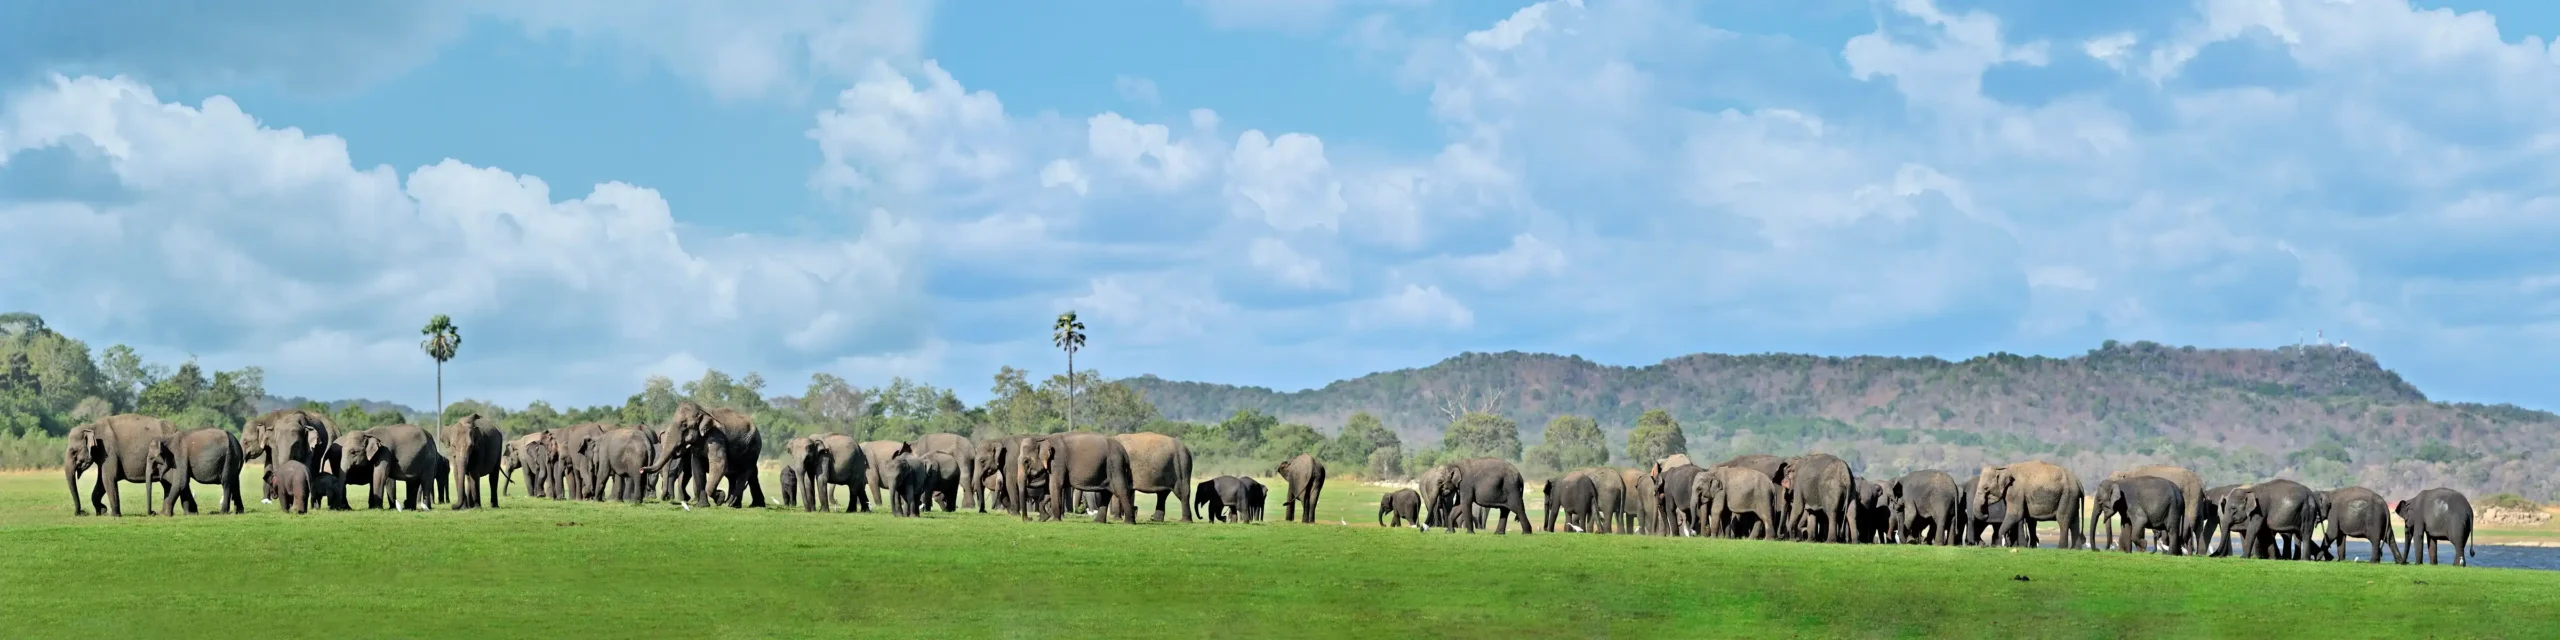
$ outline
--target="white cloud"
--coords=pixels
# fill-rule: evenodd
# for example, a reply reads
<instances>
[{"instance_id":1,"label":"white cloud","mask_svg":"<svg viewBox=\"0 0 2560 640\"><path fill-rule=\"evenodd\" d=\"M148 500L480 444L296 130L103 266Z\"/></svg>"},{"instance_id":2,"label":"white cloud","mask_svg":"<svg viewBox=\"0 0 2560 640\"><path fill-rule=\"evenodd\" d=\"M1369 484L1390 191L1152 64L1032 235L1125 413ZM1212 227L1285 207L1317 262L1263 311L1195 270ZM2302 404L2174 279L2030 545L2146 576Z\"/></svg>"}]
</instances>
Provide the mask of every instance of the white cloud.
<instances>
[{"instance_id":1,"label":"white cloud","mask_svg":"<svg viewBox=\"0 0 2560 640\"><path fill-rule=\"evenodd\" d=\"M1276 230L1293 231L1319 227L1333 230L1347 207L1340 184L1332 179L1330 166L1325 157L1322 142L1313 136L1291 132L1271 139L1257 129L1242 133L1230 159L1228 193L1237 214L1261 218Z\"/></svg>"},{"instance_id":2,"label":"white cloud","mask_svg":"<svg viewBox=\"0 0 2560 640\"><path fill-rule=\"evenodd\" d=\"M148 88L125 79L57 78L44 86L14 94L0 110L0 157L21 161L29 151L70 146L97 150L94 160L127 193L105 202L0 202L0 230L43 229L42 233L0 233L0 296L49 313L58 324L237 361L266 363L276 389L344 389L339 367L294 361L324 349L398 377L432 371L424 359L391 357L414 348L415 325L431 314L452 314L470 335L462 362L511 363L457 387L513 397L506 387L582 366L630 371L675 353L716 354L721 366L785 371L851 353L904 349L922 338L920 276L909 263L919 237L911 224L875 213L859 239L734 236L691 247L678 241L673 214L655 191L617 183L600 184L580 198L558 199L540 179L448 160L401 175L388 167L356 168L339 138L265 128L219 95L194 107L162 101ZM627 380L597 380L595 386L621 388Z\"/></svg>"},{"instance_id":3,"label":"white cloud","mask_svg":"<svg viewBox=\"0 0 2560 640\"><path fill-rule=\"evenodd\" d=\"M1565 253L1528 232L1514 235L1509 246L1498 252L1466 257L1457 261L1458 268L1477 277L1485 286L1496 287L1510 284L1535 275L1552 275L1561 273L1568 263Z\"/></svg>"},{"instance_id":4,"label":"white cloud","mask_svg":"<svg viewBox=\"0 0 2560 640\"><path fill-rule=\"evenodd\" d=\"M1114 88L1117 94L1124 100L1144 106L1153 106L1162 102L1156 83L1147 78L1122 75L1115 78Z\"/></svg>"},{"instance_id":5,"label":"white cloud","mask_svg":"<svg viewBox=\"0 0 2560 640\"><path fill-rule=\"evenodd\" d=\"M1092 157L1124 175L1134 177L1153 190L1164 191L1186 187L1205 173L1208 167L1202 152L1185 140L1174 139L1169 128L1160 124L1141 124L1115 113L1105 112L1088 120L1088 147Z\"/></svg>"},{"instance_id":6,"label":"white cloud","mask_svg":"<svg viewBox=\"0 0 2560 640\"><path fill-rule=\"evenodd\" d=\"M1367 314L1356 319L1354 325L1361 328L1384 327L1415 327L1463 330L1473 327L1475 320L1473 311L1438 287L1407 284L1402 290L1372 300Z\"/></svg>"},{"instance_id":7,"label":"white cloud","mask_svg":"<svg viewBox=\"0 0 2560 640\"><path fill-rule=\"evenodd\" d=\"M1302 289L1322 288L1328 285L1321 262L1311 257L1301 255L1280 239L1267 237L1255 239L1250 245L1248 255L1252 266L1261 270L1277 281L1290 287Z\"/></svg>"},{"instance_id":8,"label":"white cloud","mask_svg":"<svg viewBox=\"0 0 2560 640\"><path fill-rule=\"evenodd\" d=\"M933 8L929 0L764 0L706 3L634 3L605 0L564 0L534 3L491 3L488 10L515 21L533 33L557 31L625 48L707 87L715 96L727 99L763 98L811 90L817 78L844 79L867 77L874 62L912 60L921 49Z\"/></svg>"}]
</instances>

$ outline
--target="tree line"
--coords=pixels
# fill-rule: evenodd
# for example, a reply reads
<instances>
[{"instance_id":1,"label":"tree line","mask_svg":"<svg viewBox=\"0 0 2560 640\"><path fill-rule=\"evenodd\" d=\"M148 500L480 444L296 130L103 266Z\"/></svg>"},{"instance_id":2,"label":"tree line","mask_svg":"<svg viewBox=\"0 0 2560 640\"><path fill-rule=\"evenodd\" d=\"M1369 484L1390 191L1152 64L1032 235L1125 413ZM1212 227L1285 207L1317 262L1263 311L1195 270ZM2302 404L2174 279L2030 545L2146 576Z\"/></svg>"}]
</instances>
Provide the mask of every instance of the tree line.
<instances>
[{"instance_id":1,"label":"tree line","mask_svg":"<svg viewBox=\"0 0 2560 640\"><path fill-rule=\"evenodd\" d=\"M148 362L127 345L115 345L94 354L87 343L52 330L38 314L17 312L0 314L0 468L24 468L59 465L62 453L59 437L73 427L106 416L132 412L162 418L183 427L220 427L235 430L255 412L256 401L265 395L262 370L254 366L228 371L208 371L192 359L175 364Z\"/></svg>"}]
</instances>

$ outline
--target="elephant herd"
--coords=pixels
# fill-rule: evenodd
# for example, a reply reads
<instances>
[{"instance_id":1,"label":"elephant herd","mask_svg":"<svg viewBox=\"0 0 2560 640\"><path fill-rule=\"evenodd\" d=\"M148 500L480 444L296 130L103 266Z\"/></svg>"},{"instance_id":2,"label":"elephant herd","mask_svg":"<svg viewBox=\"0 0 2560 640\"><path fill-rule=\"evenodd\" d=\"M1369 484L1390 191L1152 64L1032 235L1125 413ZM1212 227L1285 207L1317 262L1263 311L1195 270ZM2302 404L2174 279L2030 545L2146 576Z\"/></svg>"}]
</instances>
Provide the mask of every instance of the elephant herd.
<instances>
[{"instance_id":1,"label":"elephant herd","mask_svg":"<svg viewBox=\"0 0 2560 640\"><path fill-rule=\"evenodd\" d=\"M2471 554L2473 512L2466 497L2453 489L2432 488L2395 504L2363 486L2320 492L2288 479L2207 488L2195 472L2167 465L2140 466L2107 476L2088 491L2079 477L2057 465L2039 460L1986 468L1962 482L1942 470L1919 470L1882 482L1862 478L1840 457L1815 452L1789 459L1753 453L1700 468L1685 455L1672 455L1643 469L1587 468L1560 474L1543 482L1546 531L1584 532L1950 546L2038 546L2037 522L2054 522L2060 533L2056 547L2185 554L2281 559L2343 560L2346 538L2366 539L2375 563L2387 549L2396 562L2437 562L2437 542L2451 543L2458 566ZM1479 457L1443 464L1421 473L1416 488L1390 493L1378 504L1381 525L1474 531L1492 511L1496 534L1517 518L1524 534L1536 530L1526 515L1521 475L1509 462ZM2391 530L2395 514L2403 523L2398 541ZM2095 541L2102 528L2110 542Z\"/></svg>"},{"instance_id":2,"label":"elephant herd","mask_svg":"<svg viewBox=\"0 0 2560 640\"><path fill-rule=\"evenodd\" d=\"M2437 542L2451 543L2458 566L2471 555L2473 510L2461 492L2436 487L2395 503L2362 486L2320 492L2288 479L2208 488L2194 471L2159 464L2109 474L2090 490L2070 470L2039 460L1986 468L1962 482L1940 470L1920 470L1883 482L1863 478L1837 455L1814 453L1790 458L1753 454L1702 467L1677 454L1640 469L1587 468L1543 481L1544 530L1837 542L2038 547L2037 523L2055 522L2059 547L2282 559L2343 559L2346 538L2366 539L2372 560L2438 562ZM347 486L366 486L366 508L406 510L493 508L521 470L528 495L559 500L646 502L649 498L697 506L764 507L767 501L757 466L766 450L747 414L685 402L665 427L580 424L508 438L493 422L473 413L435 431L405 423L337 433L322 412L292 409L259 415L239 430L181 429L159 418L129 414L99 419L67 433L64 470L76 514L122 515L118 483L144 483L147 514L197 512L193 484L220 487L219 513L245 512L239 476L247 461L263 461L262 499L290 512L351 509ZM908 441L863 441L845 434L819 433L781 443L780 501L807 511L836 510L837 487L845 488L844 512L869 511L884 502L894 517L994 506L1027 520L1063 520L1072 508L1101 521L1136 522L1136 494L1155 495L1154 521L1164 521L1170 499L1185 520L1256 522L1264 517L1267 489L1251 477L1223 476L1192 483L1193 454L1179 439L1158 433L1069 433L972 438L933 433ZM1516 520L1524 534L1535 533L1521 472L1503 459L1472 458L1437 465L1379 503L1380 525L1473 531L1489 524L1500 535ZM1327 475L1321 461L1301 454L1273 469L1285 484L1283 520L1313 523ZM83 502L77 480L94 467L97 480Z\"/></svg>"},{"instance_id":3,"label":"elephant herd","mask_svg":"<svg viewBox=\"0 0 2560 640\"><path fill-rule=\"evenodd\" d=\"M758 464L766 452L761 437L747 414L685 402L664 428L588 423L508 437L492 421L472 413L437 431L402 423L340 433L325 413L291 408L251 419L237 434L214 428L184 430L158 418L127 413L74 428L68 437L63 468L77 514L122 515L120 494L111 488L128 481L165 489L163 503L145 512L197 511L191 482L222 487L221 513L245 512L238 478L247 461L264 461L262 502L279 502L285 511L352 510L347 485L367 486L366 507L394 510L495 508L520 471L527 495L558 500L646 502L651 496L691 508L718 504L734 508L767 506ZM1257 480L1228 476L1192 484L1193 453L1175 437L1154 433L1071 433L1001 436L981 441L954 434L928 434L911 441L862 441L844 434L820 433L781 442L780 502L809 511L836 510L838 487L845 488L844 512L866 512L885 504L894 516L916 517L938 505L944 511L995 506L1026 519L1059 520L1076 508L1100 521L1136 522L1136 494L1155 495L1154 521L1164 521L1170 499L1188 523L1204 508L1212 521L1262 519L1264 494ZM1312 522L1324 479L1323 465L1310 456L1298 456L1275 469L1289 483L1285 506L1292 518ZM78 478L92 468L99 470L88 501L80 499Z\"/></svg>"}]
</instances>

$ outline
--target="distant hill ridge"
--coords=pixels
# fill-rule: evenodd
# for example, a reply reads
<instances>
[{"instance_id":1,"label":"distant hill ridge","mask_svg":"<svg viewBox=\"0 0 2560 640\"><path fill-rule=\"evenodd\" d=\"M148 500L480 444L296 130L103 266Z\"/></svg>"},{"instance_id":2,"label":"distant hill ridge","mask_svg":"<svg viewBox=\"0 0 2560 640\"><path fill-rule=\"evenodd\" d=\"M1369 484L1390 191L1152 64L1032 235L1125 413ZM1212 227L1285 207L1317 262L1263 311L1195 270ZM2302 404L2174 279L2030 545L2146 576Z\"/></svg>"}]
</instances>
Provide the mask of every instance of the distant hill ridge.
<instances>
[{"instance_id":1,"label":"distant hill ridge","mask_svg":"<svg viewBox=\"0 0 2560 640\"><path fill-rule=\"evenodd\" d=\"M1683 422L1694 454L1819 449L1863 457L1874 469L1949 468L2032 455L2096 467L2128 461L2164 460L2239 477L2281 476L2391 488L2403 482L2521 491L2544 499L2560 493L2552 477L2560 467L2560 415L2503 405L2433 402L2366 352L2324 344L2271 349L2206 349L2111 341L2080 356L2058 358L1995 353L1960 361L1929 357L1692 354L1638 367L1602 365L1574 356L1521 353L1464 353L1431 366L1376 373L1298 392L1142 377L1127 380L1172 420L1215 421L1247 408L1331 430L1359 410L1376 415L1411 442L1435 442L1451 404L1488 408L1521 424L1522 439L1534 442L1547 419L1566 413L1593 417L1614 434L1622 434L1646 408L1666 409Z\"/></svg>"}]
</instances>

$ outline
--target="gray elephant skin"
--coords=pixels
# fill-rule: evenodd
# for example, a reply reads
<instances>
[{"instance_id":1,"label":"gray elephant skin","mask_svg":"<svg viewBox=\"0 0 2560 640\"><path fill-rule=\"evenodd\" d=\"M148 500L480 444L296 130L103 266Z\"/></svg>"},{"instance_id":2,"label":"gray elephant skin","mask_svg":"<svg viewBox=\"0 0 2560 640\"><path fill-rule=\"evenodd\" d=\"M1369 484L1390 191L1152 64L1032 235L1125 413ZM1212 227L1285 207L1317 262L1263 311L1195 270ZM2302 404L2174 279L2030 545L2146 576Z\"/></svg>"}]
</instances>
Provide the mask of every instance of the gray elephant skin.
<instances>
[{"instance_id":1,"label":"gray elephant skin","mask_svg":"<svg viewBox=\"0 0 2560 640\"><path fill-rule=\"evenodd\" d=\"M2380 563L2387 548L2394 563L2406 564L2406 558L2393 537L2392 514L2389 503L2375 491L2359 486L2351 486L2327 492L2324 497L2328 507L2327 525L2324 529L2324 546L2331 550L2333 559L2344 560L2343 545L2348 537L2363 538L2370 543L2370 562Z\"/></svg>"},{"instance_id":2,"label":"gray elephant skin","mask_svg":"<svg viewBox=\"0 0 2560 640\"><path fill-rule=\"evenodd\" d=\"M663 473L671 463L687 465L685 472L691 476L690 498L694 506L708 506L715 486L725 484L724 503L731 508L764 508L766 500L757 468L763 449L761 437L748 414L725 408L706 408L696 402L681 402L669 424L665 456L649 469L648 473Z\"/></svg>"},{"instance_id":3,"label":"gray elephant skin","mask_svg":"<svg viewBox=\"0 0 2560 640\"><path fill-rule=\"evenodd\" d=\"M1667 536L1698 535L1694 528L1696 521L1696 477L1707 470L1696 465L1684 464L1660 468L1652 475L1656 485L1653 499L1655 512L1659 514L1662 525L1654 533ZM1686 456L1676 456L1683 461Z\"/></svg>"},{"instance_id":4,"label":"gray elephant skin","mask_svg":"<svg viewBox=\"0 0 2560 640\"><path fill-rule=\"evenodd\" d=\"M77 482L82 472L93 467L99 471L87 506L104 515L121 517L120 484L126 482L150 484L156 480L150 473L153 445L159 438L179 431L174 425L162 419L134 414L121 414L76 427L67 433L64 470L75 507L75 515L87 515L79 495ZM146 515L156 515L154 508L146 497Z\"/></svg>"},{"instance_id":5,"label":"gray elephant skin","mask_svg":"<svg viewBox=\"0 0 2560 640\"><path fill-rule=\"evenodd\" d=\"M1131 492L1135 493L1154 494L1156 498L1155 509L1150 521L1163 522L1167 514L1167 502L1169 498L1180 506L1183 523L1194 521L1191 497L1192 452L1175 437L1151 432L1139 432L1112 436L1127 454L1131 475Z\"/></svg>"},{"instance_id":6,"label":"gray elephant skin","mask_svg":"<svg viewBox=\"0 0 2560 640\"><path fill-rule=\"evenodd\" d=\"M270 477L275 465L282 460L300 460L312 471L323 468L327 449L334 436L335 429L323 412L300 409L284 409L253 417L244 424L239 435L246 461L260 462L267 467ZM262 483L262 500L275 499L277 490L271 477ZM305 492L312 490L306 483Z\"/></svg>"},{"instance_id":7,"label":"gray elephant skin","mask_svg":"<svg viewBox=\"0 0 2560 640\"><path fill-rule=\"evenodd\" d=\"M1856 519L1858 480L1845 461L1828 453L1815 453L1788 459L1775 479L1788 497L1788 513L1784 527L1793 529L1793 539L1846 543L1858 540L1858 532Z\"/></svg>"},{"instance_id":8,"label":"gray elephant skin","mask_svg":"<svg viewBox=\"0 0 2560 640\"><path fill-rule=\"evenodd\" d=\"M1982 505L1998 503L2004 506L1996 530L1997 542L2013 546L2029 546L2035 544L2033 536L2034 524L2040 521L2054 521L2061 530L2063 548L2077 548L2085 541L2081 511L2085 491L2078 477L2060 466L2041 461L2028 461L2009 465L1983 468L1973 497Z\"/></svg>"},{"instance_id":9,"label":"gray elephant skin","mask_svg":"<svg viewBox=\"0 0 2560 640\"><path fill-rule=\"evenodd\" d=\"M1905 543L1925 543L1937 546L1950 546L1962 543L1957 532L1962 526L1961 512L1962 506L1961 490L1949 474L1932 469L1911 472L1888 483L1885 489L1892 513L1890 520L1897 529L1897 536Z\"/></svg>"},{"instance_id":10,"label":"gray elephant skin","mask_svg":"<svg viewBox=\"0 0 2560 640\"><path fill-rule=\"evenodd\" d=\"M388 500L392 509L427 510L432 508L432 487L445 464L434 439L425 429L414 425L395 424L354 432L342 445L340 468L345 469L364 469L370 471L368 508L378 508ZM394 482L400 483L401 493L393 494Z\"/></svg>"},{"instance_id":11,"label":"gray elephant skin","mask_svg":"<svg viewBox=\"0 0 2560 640\"><path fill-rule=\"evenodd\" d=\"M947 454L960 464L962 477L969 479L960 490L964 492L959 500L958 506L962 508L978 508L983 512L983 497L980 490L982 484L976 481L976 445L968 437L947 433L922 435L908 443L911 451L918 454L936 452ZM946 505L946 512L951 511Z\"/></svg>"},{"instance_id":12,"label":"gray elephant skin","mask_svg":"<svg viewBox=\"0 0 2560 640\"><path fill-rule=\"evenodd\" d=\"M1427 530L1420 518L1421 496L1415 489L1400 489L1382 497L1380 502L1378 520L1381 527L1399 527L1410 525L1420 530ZM1394 522L1388 522L1391 515Z\"/></svg>"},{"instance_id":13,"label":"gray elephant skin","mask_svg":"<svg viewBox=\"0 0 2560 640\"><path fill-rule=\"evenodd\" d=\"M834 486L847 487L849 494L844 512L869 511L872 506L865 488L867 477L872 465L861 442L852 436L838 433L823 433L796 440L800 449L796 453L786 446L786 458L798 475L800 497L798 501L804 511L829 511L833 508Z\"/></svg>"},{"instance_id":14,"label":"gray elephant skin","mask_svg":"<svg viewBox=\"0 0 2560 640\"><path fill-rule=\"evenodd\" d=\"M1327 475L1326 467L1314 456L1302 454L1281 463L1274 472L1287 483L1287 493L1284 498L1284 521L1311 523L1315 522L1317 506L1320 502Z\"/></svg>"},{"instance_id":15,"label":"gray elephant skin","mask_svg":"<svg viewBox=\"0 0 2560 640\"><path fill-rule=\"evenodd\" d=\"M2239 554L2245 557L2299 560L2305 558L2303 546L2317 522L2314 492L2296 481L2278 479L2251 485L2243 485L2232 489L2224 495L2218 511L2223 535L2237 533L2241 544Z\"/></svg>"},{"instance_id":16,"label":"gray elephant skin","mask_svg":"<svg viewBox=\"0 0 2560 640\"><path fill-rule=\"evenodd\" d=\"M959 493L962 465L958 458L947 453L935 451L921 454L910 453L893 460L892 514L901 517L920 517L937 494L941 494L946 513L952 510L953 496Z\"/></svg>"},{"instance_id":17,"label":"gray elephant skin","mask_svg":"<svg viewBox=\"0 0 2560 640\"><path fill-rule=\"evenodd\" d=\"M276 500L281 511L297 514L306 514L311 506L313 483L309 467L300 461L288 458L268 468L270 480L276 485L278 492Z\"/></svg>"},{"instance_id":18,"label":"gray elephant skin","mask_svg":"<svg viewBox=\"0 0 2560 640\"><path fill-rule=\"evenodd\" d=\"M2192 537L2185 528L2187 521L2184 489L2171 480L2149 475L2125 475L2102 480L2091 497L2093 505L2089 528L2093 542L2100 527L2108 528L2111 545L2124 552L2134 552L2138 542L2148 539L2147 534L2157 532L2170 555L2185 555ZM2114 535L2114 528L2121 523L2123 536ZM2101 548L2093 543L2092 550Z\"/></svg>"},{"instance_id":19,"label":"gray elephant skin","mask_svg":"<svg viewBox=\"0 0 2560 640\"><path fill-rule=\"evenodd\" d=\"M1769 539L1780 535L1778 525L1784 519L1783 493L1770 477L1751 467L1721 465L1692 475L1692 489L1688 492L1694 502L1687 511L1696 515L1686 526L1698 531L1700 535L1738 538Z\"/></svg>"},{"instance_id":20,"label":"gray elephant skin","mask_svg":"<svg viewBox=\"0 0 2560 640\"><path fill-rule=\"evenodd\" d=\"M221 494L216 513L245 513L239 478L245 455L237 438L225 429L201 428L162 436L152 443L148 473L166 488L160 512L174 516L178 504L182 499L189 514L197 513L197 505L190 483L202 483L218 487ZM156 483L146 483L146 500L149 486Z\"/></svg>"},{"instance_id":21,"label":"gray elephant skin","mask_svg":"<svg viewBox=\"0 0 2560 640\"><path fill-rule=\"evenodd\" d=\"M441 437L451 474L450 483L459 488L460 497L453 505L456 510L477 508L484 505L497 509L503 489L499 475L502 468L506 442L504 434L493 421L471 412L442 429ZM486 493L481 487L485 481Z\"/></svg>"},{"instance_id":22,"label":"gray elephant skin","mask_svg":"<svg viewBox=\"0 0 2560 640\"><path fill-rule=\"evenodd\" d=\"M2449 488L2438 487L2422 491L2415 497L2402 501L2395 510L2404 523L2403 541L2412 548L2406 554L2413 563L2439 564L2439 541L2452 543L2456 566L2467 566L2467 558L2471 556L2474 519L2474 512L2465 495Z\"/></svg>"},{"instance_id":23,"label":"gray elephant skin","mask_svg":"<svg viewBox=\"0 0 2560 640\"><path fill-rule=\"evenodd\" d=\"M1596 504L1598 492L1595 484L1587 474L1574 472L1546 480L1542 487L1545 517L1545 531L1558 532L1558 517L1560 513L1564 516L1564 526L1579 531L1590 531L1588 525L1597 510Z\"/></svg>"},{"instance_id":24,"label":"gray elephant skin","mask_svg":"<svg viewBox=\"0 0 2560 640\"><path fill-rule=\"evenodd\" d=\"M1494 534L1504 534L1511 520L1518 520L1524 536L1534 533L1534 523L1530 521L1525 502L1524 482L1515 466L1506 461L1489 458L1473 458L1450 463L1456 469L1454 486L1444 487L1440 491L1455 494L1451 516L1456 526L1451 530L1463 529L1471 534L1482 525L1473 510L1481 508L1494 517Z\"/></svg>"},{"instance_id":25,"label":"gray elephant skin","mask_svg":"<svg viewBox=\"0 0 2560 640\"><path fill-rule=\"evenodd\" d=\"M1102 492L1104 501L1110 503L1095 511L1095 522L1106 522L1117 511L1124 523L1135 524L1128 454L1119 442L1107 436L1089 432L1071 432L1050 435L1039 439L1036 449L1024 458L1023 467L1026 483L1045 483L1047 494L1043 520L1063 519L1066 510L1074 500L1073 492Z\"/></svg>"}]
</instances>

